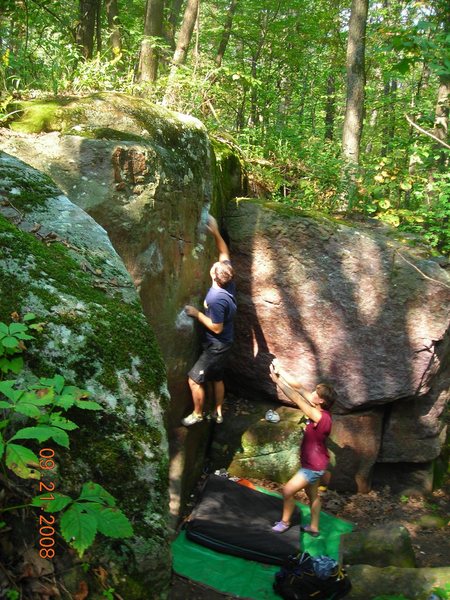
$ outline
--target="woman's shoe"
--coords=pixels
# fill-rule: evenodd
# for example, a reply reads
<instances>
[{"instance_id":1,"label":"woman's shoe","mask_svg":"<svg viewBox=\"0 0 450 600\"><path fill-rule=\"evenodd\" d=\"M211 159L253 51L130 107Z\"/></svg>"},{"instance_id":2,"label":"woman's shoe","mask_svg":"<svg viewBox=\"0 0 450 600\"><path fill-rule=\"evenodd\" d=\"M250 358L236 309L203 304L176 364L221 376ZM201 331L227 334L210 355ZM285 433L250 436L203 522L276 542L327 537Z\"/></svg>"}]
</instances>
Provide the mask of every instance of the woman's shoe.
<instances>
[{"instance_id":1,"label":"woman's shoe","mask_svg":"<svg viewBox=\"0 0 450 600\"><path fill-rule=\"evenodd\" d=\"M307 525L305 526L301 526L300 529L301 532L306 533L312 536L313 537L317 537L321 534L320 533L319 531L315 531L310 528L311 527Z\"/></svg>"},{"instance_id":2,"label":"woman's shoe","mask_svg":"<svg viewBox=\"0 0 450 600\"><path fill-rule=\"evenodd\" d=\"M272 527L272 531L279 533L282 533L286 531L291 527L290 523L285 523L285 522L281 520L281 521L274 523L276 524Z\"/></svg>"}]
</instances>

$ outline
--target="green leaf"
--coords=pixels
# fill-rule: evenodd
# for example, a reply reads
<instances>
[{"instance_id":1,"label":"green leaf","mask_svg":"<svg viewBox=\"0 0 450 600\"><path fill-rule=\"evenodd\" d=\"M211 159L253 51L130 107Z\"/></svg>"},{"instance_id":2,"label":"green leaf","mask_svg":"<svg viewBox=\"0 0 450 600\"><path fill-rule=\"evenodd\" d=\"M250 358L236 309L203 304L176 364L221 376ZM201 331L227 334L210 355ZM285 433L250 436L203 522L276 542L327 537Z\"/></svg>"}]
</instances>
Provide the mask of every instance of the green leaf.
<instances>
[{"instance_id":1,"label":"green leaf","mask_svg":"<svg viewBox=\"0 0 450 600\"><path fill-rule=\"evenodd\" d=\"M34 336L24 333L16 333L15 336L17 338L20 340L30 340L35 339Z\"/></svg>"},{"instance_id":2,"label":"green leaf","mask_svg":"<svg viewBox=\"0 0 450 600\"><path fill-rule=\"evenodd\" d=\"M23 479L40 479L41 476L39 470L36 469L39 467L39 458L29 449L20 445L8 443L6 449L6 466L14 472L19 477Z\"/></svg>"},{"instance_id":3,"label":"green leaf","mask_svg":"<svg viewBox=\"0 0 450 600\"><path fill-rule=\"evenodd\" d=\"M6 374L9 370L15 374L19 374L23 370L24 362L23 358L20 356L9 360L4 357L0 360L0 369Z\"/></svg>"},{"instance_id":4,"label":"green leaf","mask_svg":"<svg viewBox=\"0 0 450 600\"><path fill-rule=\"evenodd\" d=\"M22 394L24 393L23 390L14 390L14 386L17 382L14 380L6 380L0 382L0 392L9 399L15 402L19 399Z\"/></svg>"},{"instance_id":5,"label":"green leaf","mask_svg":"<svg viewBox=\"0 0 450 600\"><path fill-rule=\"evenodd\" d=\"M73 396L74 398L78 400L79 399L88 397L90 395L87 391L82 389L75 386L65 386L63 390L62 391L62 395L68 394Z\"/></svg>"},{"instance_id":6,"label":"green leaf","mask_svg":"<svg viewBox=\"0 0 450 600\"><path fill-rule=\"evenodd\" d=\"M19 341L16 337L10 336L5 336L1 341L2 345L6 348L15 348L19 346Z\"/></svg>"},{"instance_id":7,"label":"green leaf","mask_svg":"<svg viewBox=\"0 0 450 600\"><path fill-rule=\"evenodd\" d=\"M53 439L58 444L67 448L69 447L69 438L66 432L56 427L44 425L40 425L32 427L27 427L20 430L11 438L11 440L22 439L35 439L41 442L43 442L49 439Z\"/></svg>"},{"instance_id":8,"label":"green leaf","mask_svg":"<svg viewBox=\"0 0 450 600\"><path fill-rule=\"evenodd\" d=\"M27 321L34 320L36 317L37 316L33 313L28 313L24 315L23 320L23 321Z\"/></svg>"},{"instance_id":9,"label":"green leaf","mask_svg":"<svg viewBox=\"0 0 450 600\"><path fill-rule=\"evenodd\" d=\"M40 378L39 380L41 384L45 387L53 387L58 394L60 394L64 387L65 379L60 375L56 375L52 378Z\"/></svg>"},{"instance_id":10,"label":"green leaf","mask_svg":"<svg viewBox=\"0 0 450 600\"><path fill-rule=\"evenodd\" d=\"M97 525L98 531L107 536L115 538L123 538L133 536L133 528L130 522L120 509L116 508L103 508L97 511Z\"/></svg>"},{"instance_id":11,"label":"green leaf","mask_svg":"<svg viewBox=\"0 0 450 600\"><path fill-rule=\"evenodd\" d=\"M64 409L64 410L68 410L69 409L74 405L75 401L74 397L68 396L57 396L55 399L55 405Z\"/></svg>"},{"instance_id":12,"label":"green leaf","mask_svg":"<svg viewBox=\"0 0 450 600\"><path fill-rule=\"evenodd\" d=\"M103 407L99 404L97 402L84 400L79 400L75 401L75 406L82 409L91 410L102 410Z\"/></svg>"},{"instance_id":13,"label":"green leaf","mask_svg":"<svg viewBox=\"0 0 450 600\"><path fill-rule=\"evenodd\" d=\"M9 328L4 322L0 322L0 336L1 338L1 334L6 335L10 334L9 333Z\"/></svg>"},{"instance_id":14,"label":"green leaf","mask_svg":"<svg viewBox=\"0 0 450 600\"><path fill-rule=\"evenodd\" d=\"M72 502L72 498L66 495L55 492L50 493L54 496L54 500L42 500L41 497L49 496L48 495L50 492L43 491L39 496L34 497L31 503L34 506L41 507L47 512L58 512L62 510L68 506Z\"/></svg>"},{"instance_id":15,"label":"green leaf","mask_svg":"<svg viewBox=\"0 0 450 600\"><path fill-rule=\"evenodd\" d=\"M3 439L0 435L0 460L3 456L3 455L5 448L5 444Z\"/></svg>"},{"instance_id":16,"label":"green leaf","mask_svg":"<svg viewBox=\"0 0 450 600\"><path fill-rule=\"evenodd\" d=\"M411 65L414 61L414 59L408 58L403 58L403 59L394 65L393 64L392 70L399 72L401 74L406 74L409 70Z\"/></svg>"},{"instance_id":17,"label":"green leaf","mask_svg":"<svg viewBox=\"0 0 450 600\"><path fill-rule=\"evenodd\" d=\"M63 417L62 417L60 413L54 413L50 415L50 422L52 426L58 427L65 430L70 431L78 429L78 425L71 421Z\"/></svg>"},{"instance_id":18,"label":"green leaf","mask_svg":"<svg viewBox=\"0 0 450 600\"><path fill-rule=\"evenodd\" d=\"M22 323L12 323L9 327L9 335L13 335L20 332L23 333L27 331L28 327Z\"/></svg>"},{"instance_id":19,"label":"green leaf","mask_svg":"<svg viewBox=\"0 0 450 600\"><path fill-rule=\"evenodd\" d=\"M45 391L41 390L37 392L26 392L22 398L20 399L20 403L25 402L29 404L33 404L35 406L45 406L53 403L54 396L54 392L51 388Z\"/></svg>"},{"instance_id":20,"label":"green leaf","mask_svg":"<svg viewBox=\"0 0 450 600\"><path fill-rule=\"evenodd\" d=\"M18 403L14 408L15 412L26 416L34 419L38 419L41 417L41 413L38 408L34 404L28 403Z\"/></svg>"},{"instance_id":21,"label":"green leaf","mask_svg":"<svg viewBox=\"0 0 450 600\"><path fill-rule=\"evenodd\" d=\"M9 403L5 401L0 401L0 409L10 409L14 406Z\"/></svg>"},{"instance_id":22,"label":"green leaf","mask_svg":"<svg viewBox=\"0 0 450 600\"><path fill-rule=\"evenodd\" d=\"M94 502L98 502L109 505L110 507L114 507L116 503L115 498L100 485L96 483L92 482L88 482L83 485L82 490L79 497L79 500L84 500Z\"/></svg>"},{"instance_id":23,"label":"green leaf","mask_svg":"<svg viewBox=\"0 0 450 600\"><path fill-rule=\"evenodd\" d=\"M86 549L93 543L97 530L97 524L96 519L92 514L84 512L82 507L77 504L73 504L63 515L60 522L61 532L65 540L75 548L81 557Z\"/></svg>"}]
</instances>

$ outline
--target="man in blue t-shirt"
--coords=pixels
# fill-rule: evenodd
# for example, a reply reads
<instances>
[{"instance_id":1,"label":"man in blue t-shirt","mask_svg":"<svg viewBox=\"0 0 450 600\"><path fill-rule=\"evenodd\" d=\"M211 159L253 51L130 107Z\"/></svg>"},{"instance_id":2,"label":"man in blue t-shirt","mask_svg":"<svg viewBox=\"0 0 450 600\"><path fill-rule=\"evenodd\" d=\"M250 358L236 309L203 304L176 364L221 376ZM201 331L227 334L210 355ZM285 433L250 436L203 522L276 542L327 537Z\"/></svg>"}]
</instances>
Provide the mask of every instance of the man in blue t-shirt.
<instances>
[{"instance_id":1,"label":"man in blue t-shirt","mask_svg":"<svg viewBox=\"0 0 450 600\"><path fill-rule=\"evenodd\" d=\"M194 406L194 411L181 421L183 425L190 426L203 420L203 408L205 397L205 382L213 382L216 408L213 416L218 424L223 422L222 408L224 400L225 390L223 379L223 372L229 357L234 337L234 329L233 322L236 310L234 274L230 259L228 246L220 234L217 222L213 217L208 216L208 229L214 237L219 254L219 261L214 264L210 271L212 284L204 300L205 313L201 312L193 306L187 305L184 311L191 317L196 318L205 328L202 354L188 374L188 382L191 390Z\"/></svg>"}]
</instances>

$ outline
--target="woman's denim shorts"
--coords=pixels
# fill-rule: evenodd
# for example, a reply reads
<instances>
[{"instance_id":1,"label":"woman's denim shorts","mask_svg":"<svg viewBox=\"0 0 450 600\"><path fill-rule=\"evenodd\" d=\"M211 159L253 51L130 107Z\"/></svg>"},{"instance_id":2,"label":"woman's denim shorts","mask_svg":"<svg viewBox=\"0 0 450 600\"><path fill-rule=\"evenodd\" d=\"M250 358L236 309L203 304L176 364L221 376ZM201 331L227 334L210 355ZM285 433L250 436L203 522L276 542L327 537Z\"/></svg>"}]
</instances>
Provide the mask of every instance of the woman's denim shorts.
<instances>
[{"instance_id":1,"label":"woman's denim shorts","mask_svg":"<svg viewBox=\"0 0 450 600\"><path fill-rule=\"evenodd\" d=\"M314 483L321 478L322 475L326 472L325 470L321 470L317 471L303 468L301 468L298 472L305 477L308 482L308 484L312 484Z\"/></svg>"}]
</instances>

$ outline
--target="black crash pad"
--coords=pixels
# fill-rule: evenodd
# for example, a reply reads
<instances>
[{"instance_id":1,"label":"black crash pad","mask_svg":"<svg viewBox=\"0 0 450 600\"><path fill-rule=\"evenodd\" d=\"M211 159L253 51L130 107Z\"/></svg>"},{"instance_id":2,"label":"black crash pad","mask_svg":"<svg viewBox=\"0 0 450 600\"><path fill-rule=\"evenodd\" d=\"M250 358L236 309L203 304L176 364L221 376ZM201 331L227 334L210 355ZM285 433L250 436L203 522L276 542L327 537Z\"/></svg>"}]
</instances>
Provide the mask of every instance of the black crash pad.
<instances>
[{"instance_id":1,"label":"black crash pad","mask_svg":"<svg viewBox=\"0 0 450 600\"><path fill-rule=\"evenodd\" d=\"M283 564L289 554L298 554L300 547L300 516L297 506L293 518L293 526L284 533L276 533L271 530L272 525L281 518L283 502L281 498L258 491L239 484L225 477L210 475L204 485L199 502L192 512L186 526L186 538L217 551L268 564Z\"/></svg>"}]
</instances>

